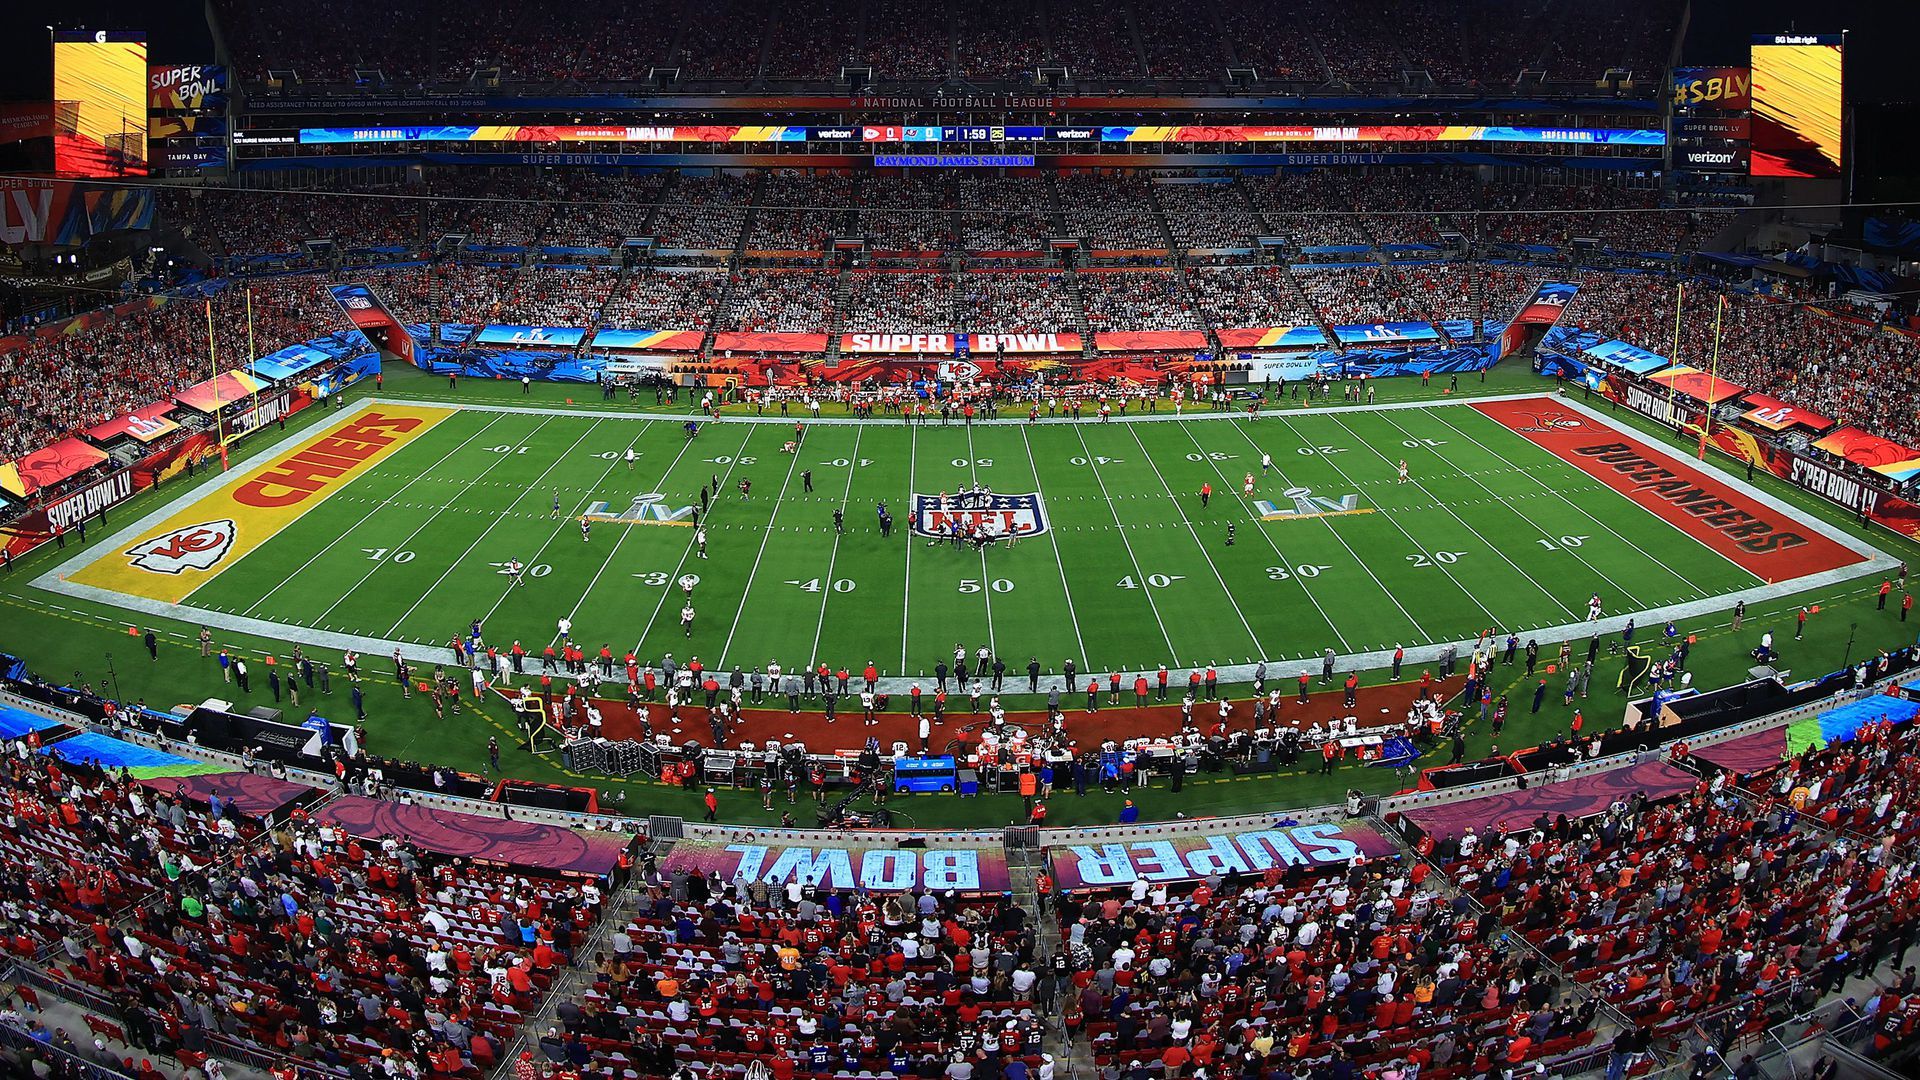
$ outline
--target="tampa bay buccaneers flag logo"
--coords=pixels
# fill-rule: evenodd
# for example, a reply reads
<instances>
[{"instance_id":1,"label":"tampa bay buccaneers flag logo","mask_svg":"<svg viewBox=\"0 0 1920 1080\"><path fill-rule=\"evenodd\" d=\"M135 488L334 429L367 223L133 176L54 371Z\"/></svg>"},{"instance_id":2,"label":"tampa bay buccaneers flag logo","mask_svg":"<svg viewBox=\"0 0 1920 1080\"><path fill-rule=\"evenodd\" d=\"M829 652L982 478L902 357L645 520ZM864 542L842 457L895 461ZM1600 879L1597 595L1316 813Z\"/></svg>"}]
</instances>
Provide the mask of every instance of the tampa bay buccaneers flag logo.
<instances>
[{"instance_id":1,"label":"tampa bay buccaneers flag logo","mask_svg":"<svg viewBox=\"0 0 1920 1080\"><path fill-rule=\"evenodd\" d=\"M1532 425L1515 428L1516 432L1539 433L1557 431L1568 431L1584 427L1582 419L1561 413L1549 411L1528 413L1532 421Z\"/></svg>"}]
</instances>

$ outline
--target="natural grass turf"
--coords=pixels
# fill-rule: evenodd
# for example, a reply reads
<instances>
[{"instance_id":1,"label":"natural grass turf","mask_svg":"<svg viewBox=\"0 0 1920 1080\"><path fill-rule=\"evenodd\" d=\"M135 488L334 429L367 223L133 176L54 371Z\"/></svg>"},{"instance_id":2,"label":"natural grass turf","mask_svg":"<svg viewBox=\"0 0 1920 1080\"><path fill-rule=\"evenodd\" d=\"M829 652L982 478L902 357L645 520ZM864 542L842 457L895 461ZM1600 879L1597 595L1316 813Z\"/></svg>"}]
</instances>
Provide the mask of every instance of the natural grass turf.
<instances>
[{"instance_id":1,"label":"natural grass turf","mask_svg":"<svg viewBox=\"0 0 1920 1080\"><path fill-rule=\"evenodd\" d=\"M519 640L537 654L565 616L586 649L702 659L710 667L825 664L922 677L954 649L989 645L1017 671L1036 655L1050 672L1069 656L1087 673L1293 660L1469 638L1488 626L1525 631L1582 620L1589 594L1600 592L1610 611L1642 610L1753 585L1756 579L1612 491L1465 406L1441 405L1417 411L1280 413L1263 419L1053 426L817 425L794 456L780 452L792 431L778 424L713 423L692 441L673 422L466 411L451 417L201 586L186 603L301 627L428 644L445 643L478 618L497 647ZM1040 492L1049 532L985 552L906 537L909 496L986 483L999 493ZM597 522L584 540L577 517L595 502L623 510L636 495L663 495L667 507L693 506L714 480L703 559L688 527ZM1263 522L1252 500L1292 505L1283 492L1303 486L1324 497L1357 496L1361 513ZM696 574L694 632L681 628L682 576ZM881 537L872 508L883 500L901 521L894 537ZM528 567L523 586L501 572L510 559ZM846 508L847 533L832 531L833 507ZM1395 482L1399 459L1410 462L1411 482ZM1247 472L1257 479L1251 501L1240 490ZM1260 453L1273 455L1274 472L1261 476Z\"/></svg>"},{"instance_id":2,"label":"natural grass turf","mask_svg":"<svg viewBox=\"0 0 1920 1080\"><path fill-rule=\"evenodd\" d=\"M916 592L892 594L895 606L921 613L930 612L937 628L927 632L931 653L924 662L930 664L942 651L950 651L953 637L962 637L971 646L985 627L986 601L991 597L995 636L1022 634L1026 619L1042 628L1035 632L1058 633L1056 625L1062 622L1062 588L1058 583L1058 570L1064 569L1068 579L1096 581L1095 574L1115 580L1128 575L1133 563L1125 552L1138 539L1134 552L1141 568L1149 561L1175 558L1175 552L1185 552L1184 559L1200 563L1201 573L1208 574L1193 537L1181 522L1183 513L1209 545L1208 553L1217 562L1228 555L1207 532L1221 526L1217 519L1201 519L1190 499L1176 505L1166 497L1167 487L1180 491L1210 466L1185 460L1185 453L1194 451L1191 443L1170 462L1162 452L1152 455L1164 476L1164 486L1158 486L1150 470L1141 481L1142 488L1159 496L1160 507L1148 507L1149 500L1126 500L1097 505L1094 500L1058 503L1076 508L1056 518L1055 527L1067 529L1057 535L1061 545L1059 565L1049 562L1054 556L1045 538L1028 542L1011 553L990 553L990 561L999 554L1044 554L1042 565L1051 567L1056 577L1051 593L1043 589L1045 575L1022 570L1014 592L990 597L958 593L958 581L977 576L978 556L916 547L912 549ZM79 670L92 682L107 677L104 656L109 652L114 656L116 676L123 697L143 699L162 708L178 702L196 702L207 696L220 696L223 689L211 664L202 664L194 655L190 643L198 626L184 621L148 620L164 633L160 663L149 663L137 642L126 635L126 626L129 624L126 614L65 598L51 597L25 587L25 579L36 575L56 556L72 557L83 549L71 539L67 551L34 556L17 567L9 580L0 581L0 602L5 604L7 626L5 648L24 656L35 670L57 679ZM1723 685L1745 676L1746 653L1761 630L1772 627L1781 641L1787 662L1797 673L1805 676L1838 667L1851 635L1854 638L1851 655L1856 660L1874 649L1912 643L1917 626L1900 624L1894 612L1875 612L1871 592L1877 581L1824 590L1807 596L1783 596L1776 602L1750 605L1746 629L1737 636L1727 631L1724 617L1699 620L1699 625L1683 628L1700 632L1700 642L1694 651L1692 666L1699 686ZM651 783L634 784L633 786L605 779L584 779L566 776L549 759L534 759L513 749L505 710L490 706L484 721L469 714L442 722L432 720L430 709L418 695L411 701L400 700L397 689L381 676L382 665L371 658L364 667L375 673L368 687L370 719L367 728L378 752L404 756L483 772L486 763L485 738L494 733L507 748L503 759L511 774L555 782L585 782L609 791L627 790L630 793L628 812L691 812L698 802L695 796L683 795ZM816 546L786 539L787 534L774 533L765 550L760 570L751 584L740 582L741 595L753 597L747 608L750 614L761 605L763 596L780 596L805 600L801 605L785 604L780 614L765 619L742 618L736 648L765 651L762 641L787 640L787 629L794 629L793 637L811 644L812 633L820 628L819 607L824 605L829 614L828 623L848 627L846 650L864 652L863 642L870 644L864 646L878 652L880 661L886 666L887 653L880 651L885 643L898 652L900 622L855 617L849 597L860 597L868 583L862 577L852 594L833 594L824 589L817 595L783 583L798 574L801 564L816 566L824 573L827 558L832 558L834 570L829 580L878 572L878 560L865 548L843 547L837 557L812 550ZM1294 772L1218 782L1191 781L1179 796L1159 789L1141 799L1147 817L1170 817L1176 810L1191 814L1247 811L1303 806L1337 799L1349 785L1370 790L1390 790L1398 785L1392 772L1350 766L1327 778L1308 774L1304 766ZM1149 594L1146 590L1119 590L1110 580L1103 589L1111 590L1081 601L1084 589L1074 588L1075 621L1083 628L1094 625L1103 632L1122 625L1135 637L1151 639L1158 626L1152 625L1150 612L1164 598L1166 590ZM1067 449L1077 447L1081 432L1088 438L1088 450L1114 458L1142 457L1137 447L1131 455L1124 451L1134 446L1134 435L1117 425L1060 431L1059 429L1034 429L1024 440L1031 444L1035 469L1045 482L1042 485L1051 509L1057 496L1051 470L1075 471L1072 465L1058 466L1051 461L1057 450L1053 435L1038 439L1046 431L1056 433ZM1002 825L1022 814L1018 800L988 796L978 800L925 797L896 804L917 826ZM1389 633L1392 619L1401 617L1380 599L1388 593L1376 589L1372 594L1339 589L1334 582L1315 579L1313 593L1322 599L1329 619L1346 631L1364 635L1363 626L1378 626L1376 633ZM1563 568L1564 574L1548 574L1544 570L1531 573L1543 591L1524 581L1506 586L1516 601L1522 596L1531 597L1530 604L1543 611L1555 611L1549 597L1558 597L1563 602L1577 599L1581 606L1593 586L1574 586L1574 575L1580 570ZM1524 708L1516 708L1500 741L1505 750L1539 741L1562 729L1567 714L1560 710L1555 697L1539 717L1529 716ZM354 551L362 565L356 567L356 576L371 568L375 574L387 574L379 587L368 594L396 593L394 597L381 597L382 602L399 604L401 610L418 599L425 581L388 574L388 571L413 567L413 573L424 572L428 567L419 566L425 554L400 567L371 561L365 553ZM1207 620L1227 623L1225 629L1215 626L1211 632L1227 636L1220 639L1223 650L1237 629L1242 636L1246 633L1225 605L1219 582L1206 578L1214 592L1200 594L1211 598L1203 604L1176 603L1176 621L1184 633L1186 622ZM1317 627L1317 634L1325 636L1325 627L1315 621L1322 614L1305 601L1306 589L1294 593L1294 602L1283 606L1248 598L1247 594L1236 593L1239 610L1247 619L1266 618L1268 609L1279 607L1286 627ZM1503 518L1497 540L1474 552L1508 570L1493 553L1496 548L1518 563L1521 554L1531 554L1538 564L1552 554L1533 542L1537 537L1526 535L1518 517ZM1090 795L1085 801L1066 795L1055 800L1050 820L1061 824L1110 821L1117 812L1118 798ZM754 505L766 500L767 505L754 507L755 512L783 525L808 528L809 504L793 499L775 501L767 489L778 478L756 479ZM1611 693L1614 663L1604 658L1595 682L1595 697L1585 704L1588 730L1592 730L1595 724L1616 724L1619 698ZM1218 427L1221 435L1228 433L1228 424L1209 420L1205 425L1146 425L1137 429L1142 447L1162 449L1157 431L1174 438L1165 440L1178 450L1184 429L1207 446L1217 439L1204 433ZM811 448L827 460L835 456L855 457L854 441L859 440L858 457L873 458L870 440L883 428L839 429L847 445L844 454L838 449L839 441L823 448L824 436L831 428L818 428L810 438ZM1302 481L1319 488L1317 481L1336 483L1341 473L1333 467L1331 458L1294 454L1298 462L1284 460L1280 453L1275 454L1276 464L1302 472ZM389 396L400 396L419 388L425 398L445 398L445 383L390 367L386 387ZM1466 414L1460 410L1446 410L1443 413L1392 413L1409 435L1448 439L1439 427L1429 427L1426 421L1438 416L1459 424ZM1848 519L1803 493L1761 477L1761 487L1811 510L1841 529ZM735 821L762 822L778 818L759 811L758 800L750 791L732 795L723 801L722 816ZM614 530L596 527L592 545L581 545L576 525L561 529L553 545L599 549L597 562L606 558ZM1275 565L1266 558L1271 554L1244 515L1237 518L1241 523L1233 558L1261 551L1260 566ZM289 643L221 633L219 641L257 656L266 650L284 653ZM1488 386L1500 390L1524 390L1537 393L1548 385L1530 376L1516 377L1522 373L1495 371ZM1804 601L1822 605L1822 613L1809 623L1807 638L1802 642L1791 641L1791 612ZM462 610L452 602L436 598L431 605L446 608L431 620L436 629L448 633L476 613ZM552 462L504 461L493 465L493 479L535 475ZM1356 437L1365 432L1363 440L1392 455L1398 440L1387 437L1397 433L1350 426L1361 424L1361 416L1353 416L1347 422ZM1488 485L1501 484L1509 487L1496 488L1505 499L1526 495L1528 488L1517 472L1480 477ZM116 522L130 513L146 513L159 498L172 498L180 490L176 484L142 497L135 504L113 511ZM1072 526L1100 520L1095 511L1106 515L1106 528L1097 542L1092 531L1078 534L1101 546L1084 550L1076 543L1067 543L1069 536L1076 536ZM474 395L473 400L481 400L480 390L488 394L486 399L505 403L521 400L517 392L500 395L499 391L507 389L464 382L457 392L460 396ZM1920 558L1920 548L1888 536L1884 532L1877 532L1873 541L1900 558ZM1382 387L1382 400L1402 393L1409 396L1422 396L1416 381L1384 381ZM834 487L824 470L815 467L815 497L825 497L845 488L847 472L840 473L840 490ZM1411 524L1426 517L1448 517L1437 509L1407 511L1396 516L1405 517L1417 535L1425 536L1427 526ZM1317 554L1320 548L1296 552L1288 565L1336 565L1331 558L1322 558ZM1307 527L1328 535L1325 522L1286 522L1281 526L1270 526L1276 537ZM1428 450L1435 456L1476 454L1469 439L1463 447L1453 441ZM336 719L345 719L346 706L344 686L337 685L332 699L324 699ZM1486 734L1470 727L1469 754L1481 755L1489 748ZM1621 586L1656 590L1650 583L1639 584L1651 572L1636 558L1633 582L1622 581ZM1220 564L1222 577L1237 589L1241 584L1243 564ZM1414 457L1415 450L1400 449L1414 467L1416 478L1442 468L1436 461L1420 465ZM236 460L272 450L271 441L237 447ZM945 455L938 459L943 475L952 473L951 460L961 452L944 444L936 451ZM530 430L540 423L541 417L501 417L502 425L510 420L519 424L508 431ZM1513 685L1495 689L1514 694L1516 703L1525 700L1519 668L1513 668ZM1113 519L1116 514L1124 523L1145 527L1122 530L1128 538L1127 544L1114 543ZM536 391L543 392L529 401L558 402L563 396L562 388L536 387ZM1557 534L1561 524L1574 512L1556 503L1551 529ZM738 440L752 436L721 424L709 433ZM544 517L552 493L530 498L536 516ZM1353 479L1359 467L1346 463L1365 451L1352 444L1340 466L1356 471L1347 475ZM1579 553L1591 566L1607 565L1610 556L1585 551ZM1617 498L1608 492L1593 492L1595 514L1603 512L1607 500ZM994 456L1002 454L998 446L990 453L980 448L980 438L987 429L976 431L974 457ZM290 435L319 417L323 412L301 417L289 423ZM596 438L591 422L579 418L552 421L550 424L587 425L588 438ZM462 546L472 543L476 529L465 524L456 536ZM666 528L631 528L624 533L681 533L688 530ZM1020 660L1016 667L1025 667L1021 653L1012 640L1001 644L1011 658ZM278 608L284 601L285 589L271 596L259 596L254 598ZM721 621L713 612L703 610L703 635ZM1516 439L1501 451L1513 459L1521 449L1531 450ZM1276 430L1272 418L1247 428L1253 433ZM1012 481L990 480L998 490L1023 490ZM721 456L714 448L720 441L706 442L710 435L701 435L707 451L702 456ZM849 513L850 527L865 528L868 517ZM1022 606L1015 601L1029 594L1052 598ZM1430 585L1415 581L1405 588L1439 589L1440 574ZM717 602L704 599L708 589L704 572L700 591L704 610ZM624 565L631 555L626 550L632 539L622 542L622 553L616 556ZM1462 458L1450 458L1456 471L1471 471ZM917 480L921 463L915 457L906 464ZM1059 481L1061 494L1072 494L1074 489L1064 477ZM1710 464L1738 474L1739 470L1710 457ZM1413 492L1393 492L1383 498L1412 499ZM426 576L427 582L447 568L448 559ZM1285 551L1305 541L1290 539L1279 541ZM254 700L264 697L263 679L257 679ZM538 627L550 631L551 616L541 615ZM419 526L424 513L406 519L409 528ZM451 507L455 501L451 493L442 492L442 498L438 501ZM632 607L631 597L650 594L629 590L623 602ZM1384 673L1369 673L1367 683L1384 681ZM909 642L921 640L917 627L909 627ZM386 483L405 483L406 476L396 472ZM714 557L717 557L721 534L727 530L715 530ZM1475 603L1494 603L1493 594L1479 595ZM1658 437L1650 425L1636 424L1649 437ZM1342 520L1342 524L1386 515L1366 515ZM1377 559L1374 570L1382 573L1390 560ZM953 556L930 567L923 567L923 563L933 563L933 556ZM803 824L811 820L805 806L797 813ZM486 445L508 445L504 435L498 443L482 435ZM900 573L904 575L905 553L889 548L901 559ZM533 450L526 454L489 455L492 456L534 458ZM1029 704L1018 697L1010 698L1010 707ZM1451 607L1443 599L1434 604L1433 611ZM665 605L677 612L678 600L670 597ZM256 555L236 565L229 576L243 568ZM1219 463L1223 466L1232 465L1243 473L1244 467L1238 465L1237 460ZM388 546L367 542L366 544L353 544L353 548ZM1567 580L1566 591L1548 581ZM1216 495L1214 509L1222 508L1223 496ZM495 594L484 589L474 595L490 598ZM1425 397L1439 398L1436 389L1423 392ZM570 428L569 439L580 434L579 427ZM1373 465L1384 470L1387 466L1374 457ZM368 507L355 517L372 517ZM616 478L624 474L624 465L613 471ZM449 487L454 481L426 482ZM701 469L711 471L716 466L702 462ZM678 430L656 423L652 429ZM582 403L595 408L601 407L596 400ZM1608 519L1618 529L1618 514ZM1439 550L1458 550L1462 545L1442 547ZM997 456L994 470L1005 468ZM1457 574L1467 562L1453 564ZM1576 501L1589 498L1586 494L1574 494ZM441 515L458 520L469 515ZM1315 411L1309 417L1333 416ZM969 558L974 562L963 570L962 563ZM1387 485L1368 485L1370 499L1374 488ZM1043 656L1053 666L1058 658ZM904 507L896 506L896 515L903 515ZM1569 530L1597 534L1593 529ZM1253 622L1257 632L1265 622ZM1479 390L1477 383L1462 389ZM772 589L772 583L784 585L783 589ZM1155 604L1147 604L1146 597L1152 595ZM1216 490L1226 485L1216 479ZM359 483L348 494L358 494ZM554 524L541 525L540 528L551 530ZM524 591L532 594L534 581ZM1252 566L1256 560L1247 560L1243 566ZM776 462L782 469L791 462ZM1483 443L1488 437L1475 432ZM766 632L766 638L749 637ZM798 488L797 471L792 486ZM793 565L796 569L789 573L785 566ZM644 468L651 454L637 468ZM1386 529L1386 536L1394 535L1394 530ZM1663 602L1644 597L1648 603ZM1490 522L1482 531L1495 528ZM723 646L726 634L718 635ZM556 563L554 575L562 573ZM403 588L403 582L418 582ZM295 583L287 588L305 588ZM1572 568L1575 560L1564 560ZM1285 430L1285 425L1278 425L1277 430ZM337 582L333 592L340 593ZM578 587L573 592L577 596L581 591Z\"/></svg>"}]
</instances>

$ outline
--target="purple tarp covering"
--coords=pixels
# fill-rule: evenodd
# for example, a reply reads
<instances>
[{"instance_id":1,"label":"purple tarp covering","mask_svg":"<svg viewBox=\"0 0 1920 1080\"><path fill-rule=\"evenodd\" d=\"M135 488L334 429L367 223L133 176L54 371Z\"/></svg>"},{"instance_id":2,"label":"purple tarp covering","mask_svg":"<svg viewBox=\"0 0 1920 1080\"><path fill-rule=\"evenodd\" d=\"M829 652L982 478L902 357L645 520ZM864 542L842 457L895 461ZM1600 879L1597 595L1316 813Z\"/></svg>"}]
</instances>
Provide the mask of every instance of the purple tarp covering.
<instances>
[{"instance_id":1,"label":"purple tarp covering","mask_svg":"<svg viewBox=\"0 0 1920 1080\"><path fill-rule=\"evenodd\" d=\"M242 771L224 773L152 778L139 781L143 787L170 796L183 791L186 798L202 806L208 804L210 794L216 791L248 817L261 818L276 813L310 794L314 789L309 786Z\"/></svg>"},{"instance_id":2,"label":"purple tarp covering","mask_svg":"<svg viewBox=\"0 0 1920 1080\"><path fill-rule=\"evenodd\" d=\"M362 839L377 839L392 836L433 852L502 864L563 873L603 876L611 874L632 837L617 833L583 830L394 803L348 795L331 802L314 813L317 821L333 824Z\"/></svg>"},{"instance_id":3,"label":"purple tarp covering","mask_svg":"<svg viewBox=\"0 0 1920 1080\"><path fill-rule=\"evenodd\" d=\"M1779 726L1692 751L1692 756L1740 775L1762 770L1780 764L1788 746L1788 726Z\"/></svg>"},{"instance_id":4,"label":"purple tarp covering","mask_svg":"<svg viewBox=\"0 0 1920 1080\"><path fill-rule=\"evenodd\" d=\"M1559 784L1499 793L1464 801L1406 810L1405 815L1436 840L1459 836L1470 826L1484 832L1505 826L1512 829L1526 828L1541 815L1577 818L1603 811L1612 802L1629 798L1637 791L1654 800L1690 789L1699 778L1663 762L1652 762L1590 775Z\"/></svg>"}]
</instances>

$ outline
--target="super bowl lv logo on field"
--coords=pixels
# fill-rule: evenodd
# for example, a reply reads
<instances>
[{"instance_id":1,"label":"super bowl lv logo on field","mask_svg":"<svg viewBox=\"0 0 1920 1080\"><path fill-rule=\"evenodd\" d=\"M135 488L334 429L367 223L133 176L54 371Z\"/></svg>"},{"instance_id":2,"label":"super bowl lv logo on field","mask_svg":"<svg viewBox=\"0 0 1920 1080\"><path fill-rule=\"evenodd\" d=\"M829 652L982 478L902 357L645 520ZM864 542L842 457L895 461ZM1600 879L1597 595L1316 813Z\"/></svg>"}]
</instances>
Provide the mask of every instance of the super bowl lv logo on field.
<instances>
[{"instance_id":1,"label":"super bowl lv logo on field","mask_svg":"<svg viewBox=\"0 0 1920 1080\"><path fill-rule=\"evenodd\" d=\"M1298 487L1285 490L1282 496L1291 501L1291 505L1283 505L1267 500L1255 500L1253 504L1262 520L1296 520L1372 512L1372 508L1360 507L1358 494L1347 494L1337 499L1314 495L1311 488Z\"/></svg>"}]
</instances>

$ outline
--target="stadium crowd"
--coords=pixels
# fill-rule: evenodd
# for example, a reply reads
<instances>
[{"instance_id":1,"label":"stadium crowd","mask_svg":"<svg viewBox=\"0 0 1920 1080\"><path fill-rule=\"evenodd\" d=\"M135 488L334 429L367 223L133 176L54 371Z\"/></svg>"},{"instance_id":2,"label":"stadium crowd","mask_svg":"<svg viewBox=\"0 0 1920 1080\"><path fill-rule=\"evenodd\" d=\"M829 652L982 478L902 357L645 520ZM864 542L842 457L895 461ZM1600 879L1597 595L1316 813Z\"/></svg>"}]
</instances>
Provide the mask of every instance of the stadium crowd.
<instances>
[{"instance_id":1,"label":"stadium crowd","mask_svg":"<svg viewBox=\"0 0 1920 1080\"><path fill-rule=\"evenodd\" d=\"M1008 271L971 273L959 277L956 289L959 325L969 331L1003 333L1056 333L1076 331L1080 318L1072 293L1073 284L1058 272Z\"/></svg>"},{"instance_id":2,"label":"stadium crowd","mask_svg":"<svg viewBox=\"0 0 1920 1080\"><path fill-rule=\"evenodd\" d=\"M954 277L944 273L865 271L850 275L842 329L847 332L948 332L955 328Z\"/></svg>"},{"instance_id":3,"label":"stadium crowd","mask_svg":"<svg viewBox=\"0 0 1920 1080\"><path fill-rule=\"evenodd\" d=\"M737 275L729 295L727 310L718 323L723 329L757 332L794 333L827 333L834 321L834 275L816 270L746 270Z\"/></svg>"},{"instance_id":4,"label":"stadium crowd","mask_svg":"<svg viewBox=\"0 0 1920 1080\"><path fill-rule=\"evenodd\" d=\"M622 329L664 329L687 330L706 329L718 304L725 277L716 271L664 268L627 272L613 289L602 310L598 322L600 326Z\"/></svg>"},{"instance_id":5,"label":"stadium crowd","mask_svg":"<svg viewBox=\"0 0 1920 1080\"><path fill-rule=\"evenodd\" d=\"M220 0L213 13L245 80L262 82L273 72L294 73L304 82L368 82L376 69L389 84L466 83L476 72L497 69L507 82L639 82L655 67L681 68L685 77L741 83L757 78L830 81L846 66L869 66L880 80L924 81L946 77L954 54L961 72L974 79L1018 81L1045 64L1065 65L1077 79L1223 80L1229 61L1256 67L1265 78L1317 84L1332 77L1359 82L1399 81L1406 71L1421 71L1440 86L1511 87L1524 69L1540 72L1553 82L1593 84L1612 68L1650 73L1662 69L1678 23L1678 4L1646 6L1611 0L1556 14L1510 0L1464 14L1408 0L1337 4L1315 0L1272 11L1237 0L1192 5L1150 0L1118 5L1092 0L1015 0L930 11L899 0L835 0L797 10L754 0L679 5L642 17L606 0L533 10L491 0L477 8L440 3L408 9L376 49L349 31L382 14L363 0L337 0L319 25L259 0Z\"/></svg>"},{"instance_id":6,"label":"stadium crowd","mask_svg":"<svg viewBox=\"0 0 1920 1080\"><path fill-rule=\"evenodd\" d=\"M1078 274L1088 326L1095 331L1134 330L1191 330L1200 328L1181 276L1173 272L1142 272L1098 271Z\"/></svg>"},{"instance_id":7,"label":"stadium crowd","mask_svg":"<svg viewBox=\"0 0 1920 1080\"><path fill-rule=\"evenodd\" d=\"M756 198L752 224L745 242L748 251L824 251L830 239L846 232L847 207L855 205L853 181L846 175L826 173L770 173Z\"/></svg>"},{"instance_id":8,"label":"stadium crowd","mask_svg":"<svg viewBox=\"0 0 1920 1080\"><path fill-rule=\"evenodd\" d=\"M1253 268L1195 268L1187 276L1187 285L1211 328L1240 328L1269 326L1318 325L1321 315L1301 292L1291 271L1281 267Z\"/></svg>"}]
</instances>

